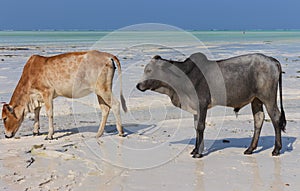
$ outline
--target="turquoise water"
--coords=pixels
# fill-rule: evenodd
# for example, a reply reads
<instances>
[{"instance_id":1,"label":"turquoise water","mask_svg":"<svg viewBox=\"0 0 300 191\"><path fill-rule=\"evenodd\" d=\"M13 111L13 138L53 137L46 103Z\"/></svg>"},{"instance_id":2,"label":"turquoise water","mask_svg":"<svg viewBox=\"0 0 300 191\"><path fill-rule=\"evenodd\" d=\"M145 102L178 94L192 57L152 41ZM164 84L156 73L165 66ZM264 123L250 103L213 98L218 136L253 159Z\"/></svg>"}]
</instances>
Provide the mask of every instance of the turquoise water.
<instances>
[{"instance_id":1,"label":"turquoise water","mask_svg":"<svg viewBox=\"0 0 300 191\"><path fill-rule=\"evenodd\" d=\"M228 41L232 42L234 41L239 42L252 41L273 42L279 42L288 41L292 42L296 40L298 42L300 42L300 31L244 31L206 31L208 32L200 31L195 31L191 33L196 36L198 38L202 40L207 42L216 41L222 41L220 42Z\"/></svg>"},{"instance_id":2,"label":"turquoise water","mask_svg":"<svg viewBox=\"0 0 300 191\"><path fill-rule=\"evenodd\" d=\"M80 44L89 43L93 43L110 34L110 31L0 31L0 46L17 45L33 45L49 43L49 44L58 43L76 43ZM245 31L247 32L239 31L187 31L196 37L203 42L211 43L224 42L237 42L235 43L244 42L263 42L267 43L276 42L274 43L281 42L300 43L300 31ZM130 38L134 38L136 35L135 34L141 35L149 40L154 39L158 37L164 37L167 42L171 38L176 38L177 34L182 32L167 31L155 32L136 32L124 31L122 32L118 32L118 36L122 39L130 40Z\"/></svg>"},{"instance_id":3,"label":"turquoise water","mask_svg":"<svg viewBox=\"0 0 300 191\"><path fill-rule=\"evenodd\" d=\"M0 46L11 45L32 45L48 43L75 43L73 42L79 43L92 42L96 41L109 33L107 32L78 32L56 31L0 31Z\"/></svg>"}]
</instances>

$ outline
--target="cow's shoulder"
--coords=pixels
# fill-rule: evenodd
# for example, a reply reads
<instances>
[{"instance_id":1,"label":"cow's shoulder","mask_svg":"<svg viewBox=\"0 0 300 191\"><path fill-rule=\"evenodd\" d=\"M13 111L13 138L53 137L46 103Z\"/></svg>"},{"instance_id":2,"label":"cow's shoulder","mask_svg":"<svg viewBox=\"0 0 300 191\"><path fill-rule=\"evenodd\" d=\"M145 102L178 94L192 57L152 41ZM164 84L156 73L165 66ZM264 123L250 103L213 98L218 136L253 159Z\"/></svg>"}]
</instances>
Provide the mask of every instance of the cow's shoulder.
<instances>
[{"instance_id":1,"label":"cow's shoulder","mask_svg":"<svg viewBox=\"0 0 300 191\"><path fill-rule=\"evenodd\" d=\"M30 74L30 71L40 67L45 61L46 60L45 57L38 55L32 55L28 60L25 65L23 70L23 74L25 74L29 72Z\"/></svg>"},{"instance_id":2,"label":"cow's shoulder","mask_svg":"<svg viewBox=\"0 0 300 191\"><path fill-rule=\"evenodd\" d=\"M40 55L34 55L30 56L30 57L27 62L26 65L32 65L39 61L44 60L45 60L45 57Z\"/></svg>"}]
</instances>

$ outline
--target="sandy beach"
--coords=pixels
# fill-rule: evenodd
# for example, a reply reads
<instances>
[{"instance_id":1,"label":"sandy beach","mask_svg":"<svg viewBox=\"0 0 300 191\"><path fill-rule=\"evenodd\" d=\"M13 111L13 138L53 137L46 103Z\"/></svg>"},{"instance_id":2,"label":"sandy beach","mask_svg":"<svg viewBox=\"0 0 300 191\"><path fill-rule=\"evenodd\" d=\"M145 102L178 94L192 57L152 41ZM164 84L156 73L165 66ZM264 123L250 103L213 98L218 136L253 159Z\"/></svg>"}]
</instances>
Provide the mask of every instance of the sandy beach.
<instances>
[{"instance_id":1,"label":"sandy beach","mask_svg":"<svg viewBox=\"0 0 300 191\"><path fill-rule=\"evenodd\" d=\"M205 40L201 42L192 40L190 35L175 42L155 40L146 35L141 42L135 33L135 38L127 34L132 40L127 44L113 36L97 42L93 39L63 42L25 42L21 43L11 42L0 44L0 102L8 102L20 77L23 67L30 55L37 54L48 56L64 52L96 49L117 55L123 66L123 89L129 112L121 112L126 137L118 137L114 117L110 114L104 136L98 139L95 138L101 118L101 112L98 106L96 97L92 95L79 99L58 98L54 100L54 115L55 129L54 140L43 140L48 132L48 121L43 108L41 114L41 136L32 136L33 115L28 114L14 139L4 139L4 129L2 119L0 123L0 190L21 190L25 191L48 190L204 190L299 190L300 164L300 65L299 40L291 39L264 39L257 36L255 40L247 40L247 36L238 40L234 39L219 41ZM250 156L243 155L244 150L249 146L253 132L253 119L250 106L242 108L237 118L232 108L218 107L209 110L205 133L205 156L200 159L193 159L190 154L194 146L195 138L192 115L173 106L167 96L152 92L140 92L134 87L143 74L143 69L151 57L158 54L167 59L182 60L192 53L201 51L206 53L210 59L221 59L248 53L259 52L275 58L281 62L283 70L283 100L287 121L286 133L282 134L283 147L279 157L271 157L274 144L274 130L267 113L257 150ZM118 98L119 85L117 75L115 75L113 91ZM200 36L206 34L194 32L193 35Z\"/></svg>"}]
</instances>

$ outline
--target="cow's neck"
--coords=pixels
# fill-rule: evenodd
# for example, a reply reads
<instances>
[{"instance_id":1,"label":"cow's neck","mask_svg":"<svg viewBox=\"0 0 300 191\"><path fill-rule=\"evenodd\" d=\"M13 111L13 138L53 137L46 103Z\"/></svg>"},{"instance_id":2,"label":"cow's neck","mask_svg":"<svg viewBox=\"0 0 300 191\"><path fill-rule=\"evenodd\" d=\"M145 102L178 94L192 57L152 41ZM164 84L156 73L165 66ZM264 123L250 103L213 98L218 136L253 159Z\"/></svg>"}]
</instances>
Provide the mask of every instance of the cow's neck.
<instances>
[{"instance_id":1,"label":"cow's neck","mask_svg":"<svg viewBox=\"0 0 300 191\"><path fill-rule=\"evenodd\" d=\"M24 79L22 76L16 88L15 89L9 104L11 106L15 109L16 114L18 118L23 118L26 113L27 113L27 108L26 110L29 100L30 102L29 95L29 91L28 93L29 87L28 89L29 83L28 79Z\"/></svg>"},{"instance_id":2,"label":"cow's neck","mask_svg":"<svg viewBox=\"0 0 300 191\"><path fill-rule=\"evenodd\" d=\"M174 105L178 107L180 107L181 106L179 98L175 91L172 88L168 87L161 87L155 90L155 91L169 96L171 100L171 101L173 104Z\"/></svg>"},{"instance_id":3,"label":"cow's neck","mask_svg":"<svg viewBox=\"0 0 300 191\"><path fill-rule=\"evenodd\" d=\"M183 68L184 70L185 64L183 62L175 61L170 62L173 63L171 64L177 67L182 70Z\"/></svg>"}]
</instances>

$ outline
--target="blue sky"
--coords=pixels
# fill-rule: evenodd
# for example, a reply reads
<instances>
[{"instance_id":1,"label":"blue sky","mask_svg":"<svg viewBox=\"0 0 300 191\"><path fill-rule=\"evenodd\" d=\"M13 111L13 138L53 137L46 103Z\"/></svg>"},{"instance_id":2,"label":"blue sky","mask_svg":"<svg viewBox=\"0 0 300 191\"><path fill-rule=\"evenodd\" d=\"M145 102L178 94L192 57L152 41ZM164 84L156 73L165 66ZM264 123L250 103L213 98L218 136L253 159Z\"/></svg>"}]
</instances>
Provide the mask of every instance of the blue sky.
<instances>
[{"instance_id":1,"label":"blue sky","mask_svg":"<svg viewBox=\"0 0 300 191\"><path fill-rule=\"evenodd\" d=\"M193 30L208 30L212 29L243 30L264 29L262 30L283 29L300 29L300 0L181 0L104 0L11 0L0 0L0 29L5 30L11 29L19 30L53 29L64 30L78 29L85 30L109 30L121 28L132 24L149 23L160 23L172 25L185 29Z\"/></svg>"}]
</instances>

